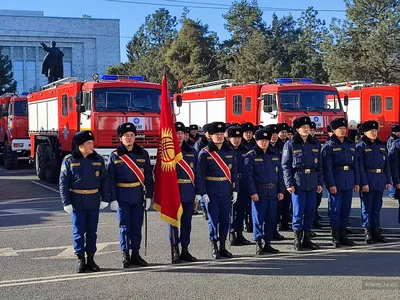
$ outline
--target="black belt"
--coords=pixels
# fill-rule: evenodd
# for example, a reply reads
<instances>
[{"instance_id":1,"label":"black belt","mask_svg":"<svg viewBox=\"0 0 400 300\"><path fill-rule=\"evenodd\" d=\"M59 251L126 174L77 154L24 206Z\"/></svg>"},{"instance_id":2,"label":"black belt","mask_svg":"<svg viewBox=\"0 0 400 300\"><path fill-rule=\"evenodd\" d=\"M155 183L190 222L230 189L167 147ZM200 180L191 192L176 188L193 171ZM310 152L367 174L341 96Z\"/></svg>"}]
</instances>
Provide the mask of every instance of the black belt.
<instances>
[{"instance_id":1,"label":"black belt","mask_svg":"<svg viewBox=\"0 0 400 300\"><path fill-rule=\"evenodd\" d=\"M308 174L316 171L314 170L316 169L296 169L296 171L306 173L304 174Z\"/></svg>"},{"instance_id":2,"label":"black belt","mask_svg":"<svg viewBox=\"0 0 400 300\"><path fill-rule=\"evenodd\" d=\"M271 183L267 184L261 184L257 185L257 187L262 188L269 188L269 189L277 187L278 186L274 183Z\"/></svg>"},{"instance_id":3,"label":"black belt","mask_svg":"<svg viewBox=\"0 0 400 300\"><path fill-rule=\"evenodd\" d=\"M352 169L352 166L335 166L335 169L338 170L342 170L347 171Z\"/></svg>"},{"instance_id":4,"label":"black belt","mask_svg":"<svg viewBox=\"0 0 400 300\"><path fill-rule=\"evenodd\" d=\"M366 169L366 172L371 173L377 173L378 174L383 173L383 169Z\"/></svg>"}]
</instances>

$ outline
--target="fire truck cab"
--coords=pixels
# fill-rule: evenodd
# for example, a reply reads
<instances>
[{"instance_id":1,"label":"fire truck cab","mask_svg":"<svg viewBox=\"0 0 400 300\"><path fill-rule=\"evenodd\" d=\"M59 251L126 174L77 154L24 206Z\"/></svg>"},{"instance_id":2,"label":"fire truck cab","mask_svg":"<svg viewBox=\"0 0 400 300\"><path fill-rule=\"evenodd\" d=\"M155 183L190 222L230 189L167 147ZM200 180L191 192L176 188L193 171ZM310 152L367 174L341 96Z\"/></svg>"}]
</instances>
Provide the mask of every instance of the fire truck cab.
<instances>
[{"instance_id":1,"label":"fire truck cab","mask_svg":"<svg viewBox=\"0 0 400 300\"><path fill-rule=\"evenodd\" d=\"M28 122L27 99L27 93L9 93L0 96L0 163L4 165L6 169L12 169L17 167L22 160L29 160L30 146L30 141L28 135Z\"/></svg>"},{"instance_id":2,"label":"fire truck cab","mask_svg":"<svg viewBox=\"0 0 400 300\"><path fill-rule=\"evenodd\" d=\"M314 84L310 78L278 78L275 83L238 83L234 80L230 79L211 82L184 87L183 93L175 95L175 101L182 101L182 107L176 112L178 120L186 124L192 124L203 125L214 121L233 122L243 123L248 121L258 124L266 125L276 123L286 122L291 125L296 117L307 115L317 124L316 138L325 141L328 135L326 127L333 119L345 116L337 89L329 85ZM328 105L328 100L332 101Z\"/></svg>"},{"instance_id":3,"label":"fire truck cab","mask_svg":"<svg viewBox=\"0 0 400 300\"><path fill-rule=\"evenodd\" d=\"M137 128L136 142L147 150L153 163L156 158L156 154L159 130L161 85L147 82L143 82L143 78L138 76L104 75L100 78L96 73L91 81L80 81L76 78L65 78L42 87L40 91L28 95L29 123L29 132L31 144L31 157L34 162L38 177L49 182L57 182L61 163L64 156L72 152L72 141L75 133L82 130L91 130L94 135L95 151L104 157L107 163L109 154L116 149L120 142L116 132L117 127L124 122L132 122Z\"/></svg>"}]
</instances>

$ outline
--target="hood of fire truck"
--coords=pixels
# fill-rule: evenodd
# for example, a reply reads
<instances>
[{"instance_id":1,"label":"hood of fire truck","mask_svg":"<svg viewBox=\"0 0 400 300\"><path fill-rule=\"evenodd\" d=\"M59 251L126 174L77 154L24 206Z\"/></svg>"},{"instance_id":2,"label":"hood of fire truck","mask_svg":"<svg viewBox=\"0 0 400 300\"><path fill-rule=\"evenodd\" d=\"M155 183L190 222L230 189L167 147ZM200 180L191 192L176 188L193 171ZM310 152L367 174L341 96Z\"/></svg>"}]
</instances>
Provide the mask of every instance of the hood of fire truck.
<instances>
[{"instance_id":1,"label":"hood of fire truck","mask_svg":"<svg viewBox=\"0 0 400 300\"><path fill-rule=\"evenodd\" d=\"M95 146L101 148L111 147L113 148L118 146L120 142L117 133L117 127L121 124L127 122L133 123L137 128L136 143L146 148L150 148L157 147L160 124L160 114L153 112L147 112L143 114L138 113L128 112L125 114L117 112L109 112L105 113L93 113L92 118L92 130L95 136Z\"/></svg>"},{"instance_id":2,"label":"hood of fire truck","mask_svg":"<svg viewBox=\"0 0 400 300\"><path fill-rule=\"evenodd\" d=\"M13 118L11 122L12 125L11 128L9 128L11 131L12 136L14 139L17 138L21 139L22 138L28 138L28 116L13 116Z\"/></svg>"}]
</instances>

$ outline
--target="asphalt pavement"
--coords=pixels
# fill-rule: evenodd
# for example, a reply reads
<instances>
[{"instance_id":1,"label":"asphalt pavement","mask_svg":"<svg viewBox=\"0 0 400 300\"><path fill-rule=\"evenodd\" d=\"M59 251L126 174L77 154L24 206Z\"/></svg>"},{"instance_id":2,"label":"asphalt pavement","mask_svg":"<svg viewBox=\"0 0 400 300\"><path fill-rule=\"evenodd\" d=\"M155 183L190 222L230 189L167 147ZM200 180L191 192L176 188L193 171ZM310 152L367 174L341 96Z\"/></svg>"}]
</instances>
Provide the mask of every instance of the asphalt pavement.
<instances>
[{"instance_id":1,"label":"asphalt pavement","mask_svg":"<svg viewBox=\"0 0 400 300\"><path fill-rule=\"evenodd\" d=\"M400 227L397 222L398 202L385 197L381 217L384 236L388 237L391 243L365 245L360 224L360 200L354 194L351 218L351 227L356 233L349 236L357 242L357 246L333 249L331 245L327 214L327 198L323 198L320 210L324 227L315 231L318 236L313 240L321 246L321 250L296 252L292 248L292 232L282 232L286 240L272 243L281 253L259 257L255 256L255 245L229 248L235 257L231 259L212 260L207 231L207 224L200 215L194 216L190 252L200 260L196 263L170 264L170 252L167 233L167 225L159 219L159 214L153 210L148 213L148 243L146 257L143 240L141 254L149 263L147 268L134 267L127 269L122 268L119 250L119 231L116 213L107 208L101 212L98 233L98 251L95 258L102 271L98 273L75 274L76 259L73 255L71 217L63 211L57 187L38 180L31 168L8 171L0 168L0 299L195 299L400 299ZM245 233L248 239L252 238L251 234Z\"/></svg>"}]
</instances>

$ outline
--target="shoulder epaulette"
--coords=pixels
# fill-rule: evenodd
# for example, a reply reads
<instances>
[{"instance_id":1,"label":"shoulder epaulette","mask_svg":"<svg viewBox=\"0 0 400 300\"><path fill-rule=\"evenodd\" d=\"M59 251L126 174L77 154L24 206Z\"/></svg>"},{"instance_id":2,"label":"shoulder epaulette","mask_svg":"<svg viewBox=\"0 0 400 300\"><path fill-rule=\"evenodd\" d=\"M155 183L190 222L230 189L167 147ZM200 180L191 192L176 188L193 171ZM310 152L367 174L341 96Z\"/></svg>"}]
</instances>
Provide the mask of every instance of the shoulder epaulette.
<instances>
[{"instance_id":1,"label":"shoulder epaulette","mask_svg":"<svg viewBox=\"0 0 400 300\"><path fill-rule=\"evenodd\" d=\"M67 158L66 159L72 156L73 155L69 154L67 155L63 158Z\"/></svg>"}]
</instances>

